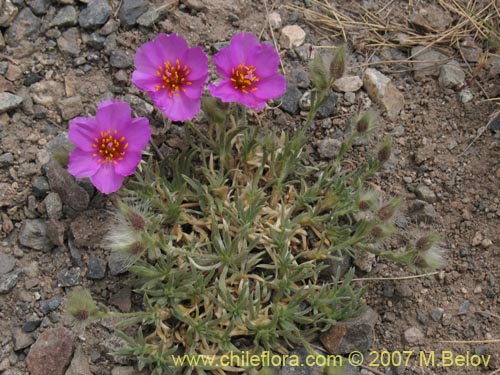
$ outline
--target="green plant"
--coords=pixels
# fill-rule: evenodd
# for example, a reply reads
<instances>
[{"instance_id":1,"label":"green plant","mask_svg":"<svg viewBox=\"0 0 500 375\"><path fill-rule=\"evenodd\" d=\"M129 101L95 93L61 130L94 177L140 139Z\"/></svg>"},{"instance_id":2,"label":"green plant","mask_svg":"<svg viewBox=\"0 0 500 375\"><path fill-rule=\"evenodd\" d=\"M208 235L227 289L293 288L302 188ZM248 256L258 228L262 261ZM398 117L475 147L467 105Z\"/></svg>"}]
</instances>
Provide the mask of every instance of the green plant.
<instances>
[{"instance_id":1,"label":"green plant","mask_svg":"<svg viewBox=\"0 0 500 375\"><path fill-rule=\"evenodd\" d=\"M400 201L396 198L382 205L376 192L366 189L365 182L379 170L390 156L391 146L389 139L357 169L344 172L341 163L355 138L373 129L372 114L362 114L355 122L334 163L309 166L303 160L307 128L324 99L332 79L331 74L343 69L322 69L323 63L318 57L312 70L316 87L312 97L312 113L304 127L292 135L246 125L246 110L239 106L225 107L213 98L204 100L204 110L208 122L204 131L189 123L184 127L188 147L175 158L162 160L151 158L124 192L113 228L108 237L110 247L124 256L136 291L144 295L144 311L137 315L131 314L120 325L140 324L136 338L123 335L131 346L121 354L137 357L139 367L150 366L154 374L161 374L174 364L172 354L186 354L218 357L227 352L247 350L254 353L266 350L283 353L297 344L309 347L310 340L336 323L356 315L362 306L362 290L352 286L353 269L344 274L330 266L358 251L366 251L410 265L429 266L421 254L430 249L433 239L400 253L382 250L377 244L391 232L391 219ZM195 368L186 367L186 373L213 371L213 366L200 364ZM218 366L218 373L235 368Z\"/></svg>"}]
</instances>

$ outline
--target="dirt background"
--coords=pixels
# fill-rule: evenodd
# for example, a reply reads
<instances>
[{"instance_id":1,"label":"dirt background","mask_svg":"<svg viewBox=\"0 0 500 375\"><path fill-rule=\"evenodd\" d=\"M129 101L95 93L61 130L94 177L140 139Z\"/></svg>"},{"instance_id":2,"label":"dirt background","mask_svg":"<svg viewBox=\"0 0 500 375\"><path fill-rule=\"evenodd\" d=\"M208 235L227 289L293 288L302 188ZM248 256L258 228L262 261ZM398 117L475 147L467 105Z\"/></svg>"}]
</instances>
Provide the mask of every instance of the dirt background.
<instances>
[{"instance_id":1,"label":"dirt background","mask_svg":"<svg viewBox=\"0 0 500 375\"><path fill-rule=\"evenodd\" d=\"M69 6L79 15L88 5L84 2L69 0L51 1L0 1L6 13L11 5L19 11L36 8L39 27L27 34L22 34L34 20L28 16L23 28L12 31L15 17L0 24L0 90L23 97L23 103L0 114L0 253L4 268L0 264L0 282L7 286L0 299L0 373L13 375L29 373L24 360L36 338L47 329L68 322L60 297L76 284L88 287L97 300L125 311L139 298L126 285L126 276L113 275L111 259L105 277L88 277L89 261L98 258L101 272L109 253L98 245L111 203L85 182L78 183L88 194L91 201L83 213L47 194L54 190L45 166L50 152L60 150L70 118L79 115L94 116L97 102L113 96L131 101L136 114L150 116L155 143L166 156L182 143L182 130L166 123L148 103L148 98L130 84L134 50L160 32L182 34L191 45L200 45L212 55L237 31L247 31L277 42L288 81L302 94L307 91L306 63L312 49L326 53L341 41L336 32L323 29L320 21L288 6L317 10L317 3L306 1L229 1L167 0L148 3L145 9L158 8L162 12L151 26L132 25L119 27L121 2L109 1L113 12L104 32L85 29L71 19L61 24L53 21L60 10ZM481 36L469 35L482 53L489 52L487 63L465 61L457 46L435 45L447 58L455 60L472 81L448 89L439 84L439 72L418 78L418 67L405 60L411 55L410 46L389 50L367 46L368 36L360 26L357 31L345 30L351 53L346 75L362 77L367 66L385 73L404 96L403 111L390 119L362 87L353 94L338 93L334 110L311 127L311 161L329 161L328 140L342 137L348 129L349 120L357 111L372 108L380 113L378 131L354 147L351 163L356 163L387 135L393 135L394 151L388 166L371 182L388 196L401 196L405 201L396 219L398 231L386 245L396 250L410 240L431 232L440 234L448 265L433 275L399 280L393 278L413 275L409 270L376 259L368 266L357 270L357 278L377 278L359 283L367 286L366 301L379 315L371 347L375 350L453 351L458 354L473 353L493 355L488 368L420 367L413 361L409 367L364 369L365 373L386 374L494 374L500 367L500 250L500 195L500 138L485 127L497 105L490 99L498 97L498 51L486 45ZM107 354L116 341L107 324L96 324L87 333L76 331L73 339L82 349L80 361L90 363L90 374L133 373L127 363ZM337 10L351 12L355 6L377 14L382 19L413 28L409 20L414 13L439 2L393 0L389 2L375 0L336 3ZM298 99L291 95L251 119L254 124L294 130L305 118L303 111L284 110L287 104L296 107ZM27 219L47 223L54 216L60 244L37 250L22 244L47 235L43 228L24 233ZM306 33L302 46L292 49L279 43L282 27L298 24ZM274 11L281 15L281 26L270 31L267 15ZM37 322L34 330L25 329L27 322ZM445 343L440 341L478 341L471 343ZM49 299L55 307L46 306Z\"/></svg>"}]
</instances>

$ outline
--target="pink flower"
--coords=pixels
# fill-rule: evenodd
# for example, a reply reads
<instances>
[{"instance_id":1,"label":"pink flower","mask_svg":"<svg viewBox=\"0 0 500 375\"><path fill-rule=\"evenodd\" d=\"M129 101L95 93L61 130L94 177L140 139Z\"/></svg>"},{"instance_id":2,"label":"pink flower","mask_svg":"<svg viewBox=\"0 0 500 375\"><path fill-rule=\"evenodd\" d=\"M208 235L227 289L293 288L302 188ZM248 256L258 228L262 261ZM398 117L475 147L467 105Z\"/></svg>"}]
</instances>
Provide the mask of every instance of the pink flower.
<instances>
[{"instance_id":1,"label":"pink flower","mask_svg":"<svg viewBox=\"0 0 500 375\"><path fill-rule=\"evenodd\" d=\"M121 186L125 177L134 173L135 169L141 160L141 151L148 143L151 133L148 118L132 118L130 104L114 99L108 99L99 104L95 118L85 117L77 117L70 121L69 138L77 147L71 152L68 167L68 171L77 178L89 177L96 188L103 193L109 194L118 190Z\"/></svg>"},{"instance_id":2,"label":"pink flower","mask_svg":"<svg viewBox=\"0 0 500 375\"><path fill-rule=\"evenodd\" d=\"M200 99L206 82L208 78L208 58L201 47L189 48L187 42L181 37L174 33L168 36L162 32L153 40L142 45L137 51L135 58L135 65L136 69L133 73L132 81L138 88L147 92L156 106L158 106L167 117L174 121L183 121L193 119L200 110L201 103Z\"/></svg>"},{"instance_id":3,"label":"pink flower","mask_svg":"<svg viewBox=\"0 0 500 375\"><path fill-rule=\"evenodd\" d=\"M222 80L217 85L209 84L209 89L212 95L219 98L224 102L237 102L260 111L265 105L267 100L281 96L286 91L286 82L284 77L278 73L279 55L273 46L269 43L260 43L255 35L247 33L238 33L231 38L230 46L223 49L215 55L214 60L218 73L222 76Z\"/></svg>"}]
</instances>

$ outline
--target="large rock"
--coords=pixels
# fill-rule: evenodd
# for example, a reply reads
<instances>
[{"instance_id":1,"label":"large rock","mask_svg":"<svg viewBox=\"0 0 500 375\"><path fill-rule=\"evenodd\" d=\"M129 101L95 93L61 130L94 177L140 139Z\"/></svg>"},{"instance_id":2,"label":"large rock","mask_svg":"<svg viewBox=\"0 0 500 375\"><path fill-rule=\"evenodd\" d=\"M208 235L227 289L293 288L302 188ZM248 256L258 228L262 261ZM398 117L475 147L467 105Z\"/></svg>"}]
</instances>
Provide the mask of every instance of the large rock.
<instances>
[{"instance_id":1,"label":"large rock","mask_svg":"<svg viewBox=\"0 0 500 375\"><path fill-rule=\"evenodd\" d=\"M445 31L453 21L453 19L449 12L442 8L433 4L429 4L415 12L411 15L409 20L413 24L415 28L425 32Z\"/></svg>"},{"instance_id":2,"label":"large rock","mask_svg":"<svg viewBox=\"0 0 500 375\"><path fill-rule=\"evenodd\" d=\"M32 346L26 359L26 364L31 375L64 375L66 368L70 363L71 358L73 351L73 344L72 335L70 331L63 327L58 327L43 332Z\"/></svg>"},{"instance_id":3,"label":"large rock","mask_svg":"<svg viewBox=\"0 0 500 375\"><path fill-rule=\"evenodd\" d=\"M89 203L90 199L89 195L85 189L78 185L66 169L62 168L58 163L52 160L48 163L47 174L48 181L51 188L54 192L58 193L61 198L63 203L78 211L86 209Z\"/></svg>"},{"instance_id":4,"label":"large rock","mask_svg":"<svg viewBox=\"0 0 500 375\"><path fill-rule=\"evenodd\" d=\"M465 73L460 66L456 61L453 60L442 66L441 65L439 78L438 80L441 87L446 88L453 88L465 80Z\"/></svg>"},{"instance_id":5,"label":"large rock","mask_svg":"<svg viewBox=\"0 0 500 375\"><path fill-rule=\"evenodd\" d=\"M75 26L78 22L78 18L76 9L72 5L67 5L59 10L59 11L50 23L51 27L58 27Z\"/></svg>"},{"instance_id":6,"label":"large rock","mask_svg":"<svg viewBox=\"0 0 500 375\"><path fill-rule=\"evenodd\" d=\"M440 66L448 62L447 56L439 52L432 49L427 48L423 46L419 46L412 48L411 53L412 59L412 63L414 70L414 76L416 80L422 80L429 76L436 76L439 74L439 70Z\"/></svg>"},{"instance_id":7,"label":"large rock","mask_svg":"<svg viewBox=\"0 0 500 375\"><path fill-rule=\"evenodd\" d=\"M148 10L150 6L147 1L143 0L123 0L123 1L118 14L120 20L123 27L128 28L132 27L136 22L138 18Z\"/></svg>"},{"instance_id":8,"label":"large rock","mask_svg":"<svg viewBox=\"0 0 500 375\"><path fill-rule=\"evenodd\" d=\"M346 354L355 351L365 352L369 350L372 344L375 324L378 319L378 315L375 311L368 307L367 307L359 317L349 319L344 322L339 322L320 336L320 340L330 354Z\"/></svg>"},{"instance_id":9,"label":"large rock","mask_svg":"<svg viewBox=\"0 0 500 375\"><path fill-rule=\"evenodd\" d=\"M18 107L22 104L23 100L24 99L20 96L15 95L7 92L0 92L0 113L1 113L14 109Z\"/></svg>"},{"instance_id":10,"label":"large rock","mask_svg":"<svg viewBox=\"0 0 500 375\"><path fill-rule=\"evenodd\" d=\"M91 360L82 352L81 346L77 346L74 353L70 366L64 375L92 375L89 364Z\"/></svg>"},{"instance_id":11,"label":"large rock","mask_svg":"<svg viewBox=\"0 0 500 375\"><path fill-rule=\"evenodd\" d=\"M19 233L19 241L21 245L32 249L44 251L50 251L54 246L47 236L47 226L45 222L39 219L28 219L24 221L24 222Z\"/></svg>"},{"instance_id":12,"label":"large rock","mask_svg":"<svg viewBox=\"0 0 500 375\"><path fill-rule=\"evenodd\" d=\"M7 30L5 34L6 43L12 46L16 46L20 41L28 39L31 40L35 39L39 33L41 24L41 19L34 15L30 8L26 7L21 10L21 11L17 16L13 23Z\"/></svg>"},{"instance_id":13,"label":"large rock","mask_svg":"<svg viewBox=\"0 0 500 375\"><path fill-rule=\"evenodd\" d=\"M404 96L391 81L388 77L374 69L368 68L365 72L363 79L363 84L371 99L381 106L386 111L389 118L394 119L397 117L404 106Z\"/></svg>"},{"instance_id":14,"label":"large rock","mask_svg":"<svg viewBox=\"0 0 500 375\"><path fill-rule=\"evenodd\" d=\"M13 4L11 0L2 0L4 1L0 1L0 27L5 27L9 26L16 16L18 12L18 8Z\"/></svg>"},{"instance_id":15,"label":"large rock","mask_svg":"<svg viewBox=\"0 0 500 375\"><path fill-rule=\"evenodd\" d=\"M280 45L284 48L289 49L301 46L304 43L306 35L305 31L301 27L297 25L286 25L282 30L280 40Z\"/></svg>"},{"instance_id":16,"label":"large rock","mask_svg":"<svg viewBox=\"0 0 500 375\"><path fill-rule=\"evenodd\" d=\"M79 19L79 25L84 28L89 29L96 29L101 26L104 25L111 15L112 13L112 9L107 0L93 0L80 12Z\"/></svg>"}]
</instances>

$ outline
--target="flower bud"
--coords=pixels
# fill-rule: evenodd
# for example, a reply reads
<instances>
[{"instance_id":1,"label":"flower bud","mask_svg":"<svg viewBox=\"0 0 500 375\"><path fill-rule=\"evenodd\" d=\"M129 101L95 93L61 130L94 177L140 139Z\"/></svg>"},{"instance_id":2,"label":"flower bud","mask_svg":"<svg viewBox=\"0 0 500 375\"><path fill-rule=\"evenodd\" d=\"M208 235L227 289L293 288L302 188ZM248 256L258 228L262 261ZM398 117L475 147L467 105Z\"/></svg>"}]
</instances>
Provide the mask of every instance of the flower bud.
<instances>
[{"instance_id":1,"label":"flower bud","mask_svg":"<svg viewBox=\"0 0 500 375\"><path fill-rule=\"evenodd\" d=\"M310 72L310 78L313 83L314 87L319 91L323 91L329 88L330 84L330 78L329 73L326 69L323 59L320 53L316 52L309 66Z\"/></svg>"},{"instance_id":2,"label":"flower bud","mask_svg":"<svg viewBox=\"0 0 500 375\"><path fill-rule=\"evenodd\" d=\"M415 247L419 252L424 252L430 250L439 239L440 238L436 235L430 235L422 237L416 242Z\"/></svg>"},{"instance_id":3,"label":"flower bud","mask_svg":"<svg viewBox=\"0 0 500 375\"><path fill-rule=\"evenodd\" d=\"M377 154L377 158L379 162L384 163L390 159L392 147L392 142L390 138L387 138L382 144L379 149Z\"/></svg>"},{"instance_id":4,"label":"flower bud","mask_svg":"<svg viewBox=\"0 0 500 375\"><path fill-rule=\"evenodd\" d=\"M367 133L369 131L373 128L373 125L375 121L375 115L372 111L368 111L363 114L359 116L356 122L356 131L361 134Z\"/></svg>"},{"instance_id":5,"label":"flower bud","mask_svg":"<svg viewBox=\"0 0 500 375\"><path fill-rule=\"evenodd\" d=\"M330 75L332 82L342 77L345 71L347 55L347 48L346 44L343 44L337 48L333 58L330 64L330 68L329 69Z\"/></svg>"},{"instance_id":6,"label":"flower bud","mask_svg":"<svg viewBox=\"0 0 500 375\"><path fill-rule=\"evenodd\" d=\"M367 211L371 209L377 202L378 197L377 196L376 192L372 190L364 192L360 195L358 202L358 206L359 210L363 211Z\"/></svg>"},{"instance_id":7,"label":"flower bud","mask_svg":"<svg viewBox=\"0 0 500 375\"><path fill-rule=\"evenodd\" d=\"M76 322L81 323L86 323L92 320L96 319L100 317L100 312L91 295L88 290L80 289L75 289L70 291L66 297L66 307L69 314L74 318Z\"/></svg>"},{"instance_id":8,"label":"flower bud","mask_svg":"<svg viewBox=\"0 0 500 375\"><path fill-rule=\"evenodd\" d=\"M400 205L401 201L399 198L397 198L392 200L392 201L385 205L380 208L377 213L377 217L382 221L387 221L392 218L398 206Z\"/></svg>"}]
</instances>

